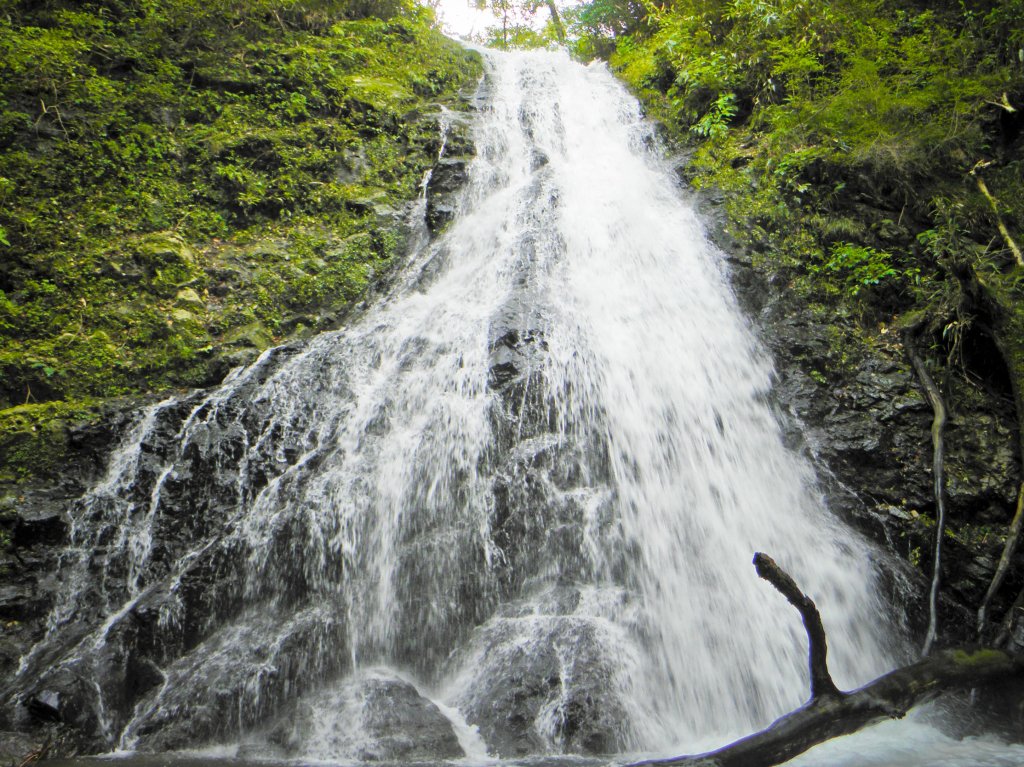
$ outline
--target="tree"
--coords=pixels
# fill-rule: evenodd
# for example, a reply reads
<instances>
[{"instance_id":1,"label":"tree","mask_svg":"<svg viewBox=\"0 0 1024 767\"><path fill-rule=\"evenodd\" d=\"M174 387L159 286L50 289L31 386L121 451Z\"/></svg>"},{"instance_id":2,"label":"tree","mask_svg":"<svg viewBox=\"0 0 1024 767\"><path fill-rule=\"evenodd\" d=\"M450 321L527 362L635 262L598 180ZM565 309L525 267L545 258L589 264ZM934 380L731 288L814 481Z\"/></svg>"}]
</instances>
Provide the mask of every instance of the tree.
<instances>
[{"instance_id":1,"label":"tree","mask_svg":"<svg viewBox=\"0 0 1024 767\"><path fill-rule=\"evenodd\" d=\"M564 8L562 18L571 50L576 58L587 61L597 58L607 60L615 51L618 40L633 34L646 25L648 16L647 7L639 0L592 0L581 4Z\"/></svg>"},{"instance_id":2,"label":"tree","mask_svg":"<svg viewBox=\"0 0 1024 767\"><path fill-rule=\"evenodd\" d=\"M502 47L508 47L513 43L516 32L521 32L521 28L528 27L536 12L543 6L547 8L550 15L549 22L554 32L554 36L560 43L564 43L566 39L565 28L555 0L475 0L476 7L482 10L489 9L497 17L501 19Z\"/></svg>"}]
</instances>

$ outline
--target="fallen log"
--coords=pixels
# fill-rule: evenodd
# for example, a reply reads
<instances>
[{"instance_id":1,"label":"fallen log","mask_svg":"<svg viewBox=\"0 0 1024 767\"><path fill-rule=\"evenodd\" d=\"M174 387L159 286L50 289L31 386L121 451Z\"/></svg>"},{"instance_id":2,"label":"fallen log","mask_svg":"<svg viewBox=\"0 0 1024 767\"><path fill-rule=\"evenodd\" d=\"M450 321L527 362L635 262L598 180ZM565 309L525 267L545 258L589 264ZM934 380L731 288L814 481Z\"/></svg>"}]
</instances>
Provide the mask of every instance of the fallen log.
<instances>
[{"instance_id":1,"label":"fallen log","mask_svg":"<svg viewBox=\"0 0 1024 767\"><path fill-rule=\"evenodd\" d=\"M714 751L701 754L642 761L627 767L772 767L783 763L827 740L855 732L867 726L889 718L902 718L912 708L949 691L977 689L1018 679L1024 682L1024 657L992 648L968 647L940 650L908 666L892 671L854 691L844 692L836 688L827 670L826 655L826 636L817 608L809 597L801 592L794 581L769 556L759 553L753 558L758 574L778 589L801 613L808 636L812 694L806 704L778 719L766 728Z\"/></svg>"}]
</instances>

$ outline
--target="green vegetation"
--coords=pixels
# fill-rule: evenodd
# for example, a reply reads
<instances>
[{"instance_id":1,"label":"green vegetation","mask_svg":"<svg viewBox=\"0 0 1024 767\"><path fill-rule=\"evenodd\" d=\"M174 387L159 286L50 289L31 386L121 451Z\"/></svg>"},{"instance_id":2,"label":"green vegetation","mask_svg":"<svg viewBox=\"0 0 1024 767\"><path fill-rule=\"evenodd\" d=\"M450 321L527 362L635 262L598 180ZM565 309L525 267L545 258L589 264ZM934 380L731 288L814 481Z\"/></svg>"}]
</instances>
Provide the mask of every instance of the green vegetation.
<instances>
[{"instance_id":1,"label":"green vegetation","mask_svg":"<svg viewBox=\"0 0 1024 767\"><path fill-rule=\"evenodd\" d=\"M431 29L432 14L411 0L255 0L243 3L208 3L195 0L0 0L0 391L0 409L8 409L0 432L25 432L9 420L45 403L66 402L71 411L90 399L211 383L237 355L333 323L389 266L403 243L398 211L418 194L423 175L441 146L437 114L480 74L478 61ZM64 417L43 407L37 415Z\"/></svg>"},{"instance_id":2,"label":"green vegetation","mask_svg":"<svg viewBox=\"0 0 1024 767\"><path fill-rule=\"evenodd\" d=\"M953 651L952 656L955 663L961 666L969 666L982 665L990 663L1006 663L1009 668L1009 658L1003 653L997 650L985 648L976 650L970 653L962 649L957 649Z\"/></svg>"},{"instance_id":3,"label":"green vegetation","mask_svg":"<svg viewBox=\"0 0 1024 767\"><path fill-rule=\"evenodd\" d=\"M1022 0L923 3L905 0L593 0L564 15L578 57L604 56L688 154L687 177L698 188L716 190L725 207L728 234L753 255L753 265L793 292L826 327L831 351L803 363L818 384L845 379L871 348L900 355L897 339L918 349L955 405L983 388L993 400L1014 400L1020 455L1024 453L1024 263L1020 249L1024 228L1024 8ZM930 543L932 520L916 514L907 531L908 558L917 567ZM972 551L988 543L971 519L961 519L946 534ZM1016 516L1024 501L1023 483Z\"/></svg>"},{"instance_id":4,"label":"green vegetation","mask_svg":"<svg viewBox=\"0 0 1024 767\"><path fill-rule=\"evenodd\" d=\"M949 225L938 217L954 210L962 223L984 221L988 216L967 175L977 161L997 159L991 171L996 188L1020 186L1008 182L1020 176L1020 158L1000 152L1000 120L1009 115L1001 104L1005 92L1024 98L1024 75L1011 30L1024 20L1024 4L1012 16L1005 6L982 17L958 9L940 13L875 2L798 2L671 3L669 10L651 10L644 32L621 40L612 63L679 133L701 138L692 169L695 182L728 190L734 218L757 224L751 231L736 230L750 244L799 269L824 260L841 243L899 253L914 266L929 258L911 234ZM1020 205L1019 188L1002 202ZM1005 246L996 242L993 257ZM894 270L887 279L903 276Z\"/></svg>"},{"instance_id":5,"label":"green vegetation","mask_svg":"<svg viewBox=\"0 0 1024 767\"><path fill-rule=\"evenodd\" d=\"M473 4L480 9L488 9L500 21L500 25L486 29L482 42L492 47L503 49L522 48L541 48L566 41L566 32L556 0L473 0ZM542 7L548 12L547 24L539 31L534 23L536 14Z\"/></svg>"}]
</instances>

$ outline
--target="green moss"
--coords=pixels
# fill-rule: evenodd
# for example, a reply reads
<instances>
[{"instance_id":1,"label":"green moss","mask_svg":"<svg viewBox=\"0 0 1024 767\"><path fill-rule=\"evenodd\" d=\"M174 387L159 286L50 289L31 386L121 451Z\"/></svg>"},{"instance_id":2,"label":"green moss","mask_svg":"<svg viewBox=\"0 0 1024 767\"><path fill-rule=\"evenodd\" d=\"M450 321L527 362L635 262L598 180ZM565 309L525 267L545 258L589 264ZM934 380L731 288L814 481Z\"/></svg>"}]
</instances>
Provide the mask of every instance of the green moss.
<instances>
[{"instance_id":1,"label":"green moss","mask_svg":"<svg viewBox=\"0 0 1024 767\"><path fill-rule=\"evenodd\" d=\"M68 429L73 426L80 426L98 418L99 410L94 402L78 401L23 405L0 411L0 483L19 482L35 478L53 478L60 472L68 451Z\"/></svg>"},{"instance_id":2,"label":"green moss","mask_svg":"<svg viewBox=\"0 0 1024 767\"><path fill-rule=\"evenodd\" d=\"M1011 662L1005 652L993 649L980 649L969 651L962 649L956 649L951 652L951 656L956 664L962 666L987 665L1004 662L1009 666Z\"/></svg>"},{"instance_id":3,"label":"green moss","mask_svg":"<svg viewBox=\"0 0 1024 767\"><path fill-rule=\"evenodd\" d=\"M953 528L947 528L947 534L970 551L976 551L990 549L1002 544L1002 536L1005 531L996 531L989 525L960 524Z\"/></svg>"},{"instance_id":4,"label":"green moss","mask_svg":"<svg viewBox=\"0 0 1024 767\"><path fill-rule=\"evenodd\" d=\"M184 0L159 0L139 6L101 0L85 5L60 1L50 3L8 2L0 29L0 408L58 400L108 396L209 383L216 348L259 322L261 346L287 337L290 327L331 324L388 268L401 247L398 219L379 210L399 209L418 194L420 181L441 147L437 116L442 103L458 109L458 92L480 75L479 60L429 28L431 15L410 0L368 4L351 0L200 5Z\"/></svg>"}]
</instances>

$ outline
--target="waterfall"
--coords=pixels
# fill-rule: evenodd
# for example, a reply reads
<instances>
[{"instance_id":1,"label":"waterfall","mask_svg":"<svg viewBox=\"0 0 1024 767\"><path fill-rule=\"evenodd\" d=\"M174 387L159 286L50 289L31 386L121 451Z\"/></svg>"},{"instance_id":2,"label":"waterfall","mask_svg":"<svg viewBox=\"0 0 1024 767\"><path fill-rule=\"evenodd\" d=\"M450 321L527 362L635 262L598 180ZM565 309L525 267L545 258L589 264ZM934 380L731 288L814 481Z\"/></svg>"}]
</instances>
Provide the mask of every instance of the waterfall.
<instances>
[{"instance_id":1,"label":"waterfall","mask_svg":"<svg viewBox=\"0 0 1024 767\"><path fill-rule=\"evenodd\" d=\"M309 758L335 759L648 750L698 751L759 728L807 698L805 639L797 613L753 572L753 552L769 552L819 604L829 634L832 671L840 686L857 686L893 666L895 641L876 593L875 551L826 510L807 461L785 448L769 399L773 370L732 296L722 256L706 239L636 103L602 65L583 67L556 53L486 54L487 73L474 135L477 151L459 213L445 234L415 251L388 294L345 329L271 351L215 389L154 404L113 453L106 476L74 505L71 542L56 575L63 587L45 637L23 661L18 684L76 700L76 723L98 733L108 747L157 751L244 740ZM409 727L399 738L378 715L382 707Z\"/></svg>"}]
</instances>

